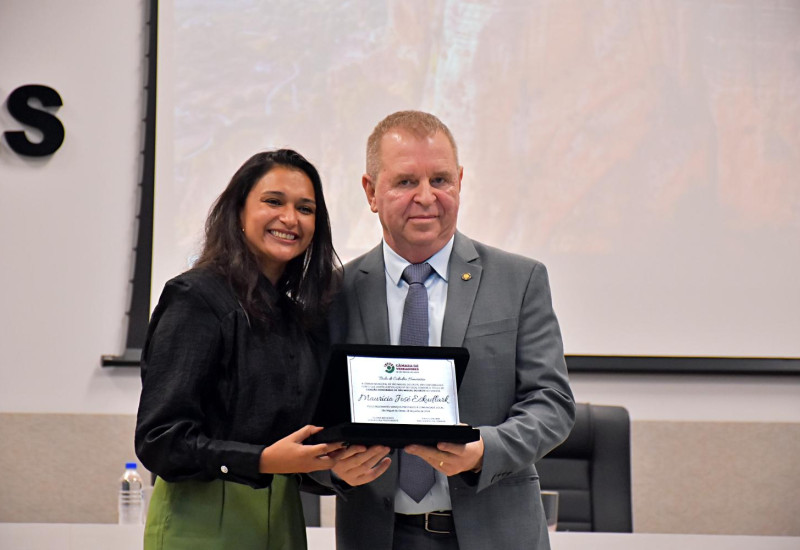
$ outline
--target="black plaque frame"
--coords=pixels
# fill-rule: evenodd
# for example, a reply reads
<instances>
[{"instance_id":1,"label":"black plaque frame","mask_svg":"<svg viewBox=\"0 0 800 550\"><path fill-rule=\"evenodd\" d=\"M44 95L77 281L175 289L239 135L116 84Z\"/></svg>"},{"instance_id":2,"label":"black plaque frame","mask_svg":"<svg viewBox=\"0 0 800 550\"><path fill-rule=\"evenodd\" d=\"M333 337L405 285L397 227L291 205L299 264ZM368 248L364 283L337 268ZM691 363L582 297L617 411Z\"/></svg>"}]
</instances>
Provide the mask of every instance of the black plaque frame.
<instances>
[{"instance_id":1,"label":"black plaque frame","mask_svg":"<svg viewBox=\"0 0 800 550\"><path fill-rule=\"evenodd\" d=\"M456 387L460 387L469 359L469 353L465 348L455 347L401 346L352 344L342 344L333 346L321 395L312 423L326 428L308 439L306 443L344 442L348 444L381 445L398 448L411 444L435 445L441 441L465 443L479 439L479 430L466 425L443 426L439 425L353 423L351 418L350 387L347 360L348 356L406 359L454 359L456 375Z\"/></svg>"}]
</instances>

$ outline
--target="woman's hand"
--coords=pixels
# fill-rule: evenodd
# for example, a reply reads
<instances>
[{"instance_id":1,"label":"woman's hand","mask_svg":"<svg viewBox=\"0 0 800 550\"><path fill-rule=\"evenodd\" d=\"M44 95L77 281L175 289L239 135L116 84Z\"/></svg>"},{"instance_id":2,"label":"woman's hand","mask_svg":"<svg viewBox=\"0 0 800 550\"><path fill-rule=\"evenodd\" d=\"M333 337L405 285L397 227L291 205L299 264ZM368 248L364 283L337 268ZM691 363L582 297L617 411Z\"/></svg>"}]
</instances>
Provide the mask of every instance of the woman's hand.
<instances>
[{"instance_id":1,"label":"woman's hand","mask_svg":"<svg viewBox=\"0 0 800 550\"><path fill-rule=\"evenodd\" d=\"M330 469L336 464L338 457L329 455L343 447L343 443L332 443L312 445L305 445L301 443L310 436L322 430L324 428L307 425L302 428L267 447L263 450L260 458L259 469L261 473L283 474L288 473L306 473L314 471Z\"/></svg>"}]
</instances>

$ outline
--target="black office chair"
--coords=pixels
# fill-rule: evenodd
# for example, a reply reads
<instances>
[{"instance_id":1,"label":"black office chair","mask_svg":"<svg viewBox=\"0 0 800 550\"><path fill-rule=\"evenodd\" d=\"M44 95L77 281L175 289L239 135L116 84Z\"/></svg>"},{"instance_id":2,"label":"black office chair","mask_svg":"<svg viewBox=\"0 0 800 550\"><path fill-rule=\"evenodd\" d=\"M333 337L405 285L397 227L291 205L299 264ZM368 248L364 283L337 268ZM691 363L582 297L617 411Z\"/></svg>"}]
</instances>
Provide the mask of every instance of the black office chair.
<instances>
[{"instance_id":1,"label":"black office chair","mask_svg":"<svg viewBox=\"0 0 800 550\"><path fill-rule=\"evenodd\" d=\"M575 426L565 442L553 450L536 464L542 490L559 491L558 521L557 531L632 532L631 464L630 451L630 420L626 408L617 406L604 406L580 403L577 406Z\"/></svg>"}]
</instances>

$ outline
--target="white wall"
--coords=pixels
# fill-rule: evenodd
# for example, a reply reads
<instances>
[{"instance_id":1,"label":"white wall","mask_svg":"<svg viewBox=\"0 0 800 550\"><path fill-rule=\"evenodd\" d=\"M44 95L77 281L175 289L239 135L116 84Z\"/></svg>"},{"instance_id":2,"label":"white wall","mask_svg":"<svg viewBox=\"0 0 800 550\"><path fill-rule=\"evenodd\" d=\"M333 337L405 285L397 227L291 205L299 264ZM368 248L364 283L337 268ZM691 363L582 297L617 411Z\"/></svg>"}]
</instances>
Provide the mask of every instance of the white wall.
<instances>
[{"instance_id":1,"label":"white wall","mask_svg":"<svg viewBox=\"0 0 800 550\"><path fill-rule=\"evenodd\" d=\"M122 353L125 342L125 315L129 290L126 282L131 272L141 133L138 122L142 115L143 42L144 0L91 1L13 0L0 3L0 131L23 129L7 112L4 99L19 86L35 83L50 86L60 93L64 105L55 113L65 127L65 142L55 154L42 160L20 157L0 140L0 322L0 412L132 413L136 411L139 383L136 368L122 373L100 368L100 355Z\"/></svg>"},{"instance_id":2,"label":"white wall","mask_svg":"<svg viewBox=\"0 0 800 550\"><path fill-rule=\"evenodd\" d=\"M693 421L772 422L800 422L800 376L741 376L605 374L575 373L571 378L573 390L578 401L625 406L633 420Z\"/></svg>"}]
</instances>

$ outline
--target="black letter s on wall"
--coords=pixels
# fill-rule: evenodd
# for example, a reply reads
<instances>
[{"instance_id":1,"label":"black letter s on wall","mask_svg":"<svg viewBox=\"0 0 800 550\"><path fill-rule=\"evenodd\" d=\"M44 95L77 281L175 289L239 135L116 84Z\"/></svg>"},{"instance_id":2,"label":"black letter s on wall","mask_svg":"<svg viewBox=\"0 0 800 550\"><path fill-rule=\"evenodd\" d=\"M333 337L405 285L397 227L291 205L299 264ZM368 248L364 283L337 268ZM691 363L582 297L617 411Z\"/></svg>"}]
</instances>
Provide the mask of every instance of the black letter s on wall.
<instances>
[{"instance_id":1,"label":"black letter s on wall","mask_svg":"<svg viewBox=\"0 0 800 550\"><path fill-rule=\"evenodd\" d=\"M28 103L30 99L35 98L39 100L44 107L59 107L63 104L60 96L57 91L49 87L41 85L25 85L14 90L9 97L7 103L8 112L20 123L39 129L44 134L41 143L34 143L28 140L24 131L8 131L3 134L9 146L17 153L21 155L37 157L46 156L54 153L63 143L65 134L64 127L59 119L48 112L31 107Z\"/></svg>"}]
</instances>

